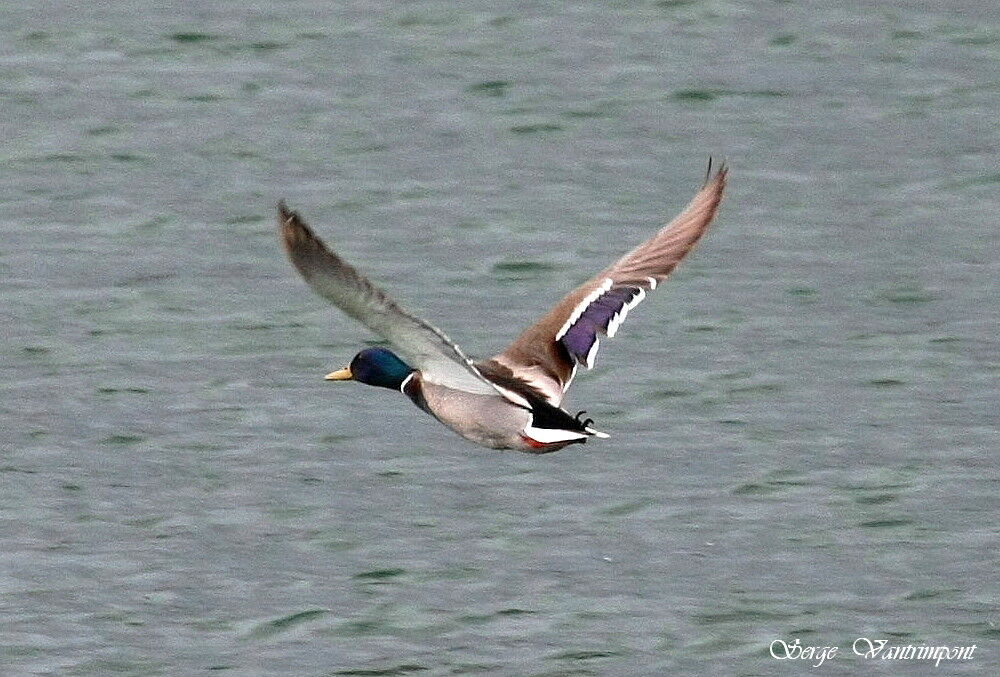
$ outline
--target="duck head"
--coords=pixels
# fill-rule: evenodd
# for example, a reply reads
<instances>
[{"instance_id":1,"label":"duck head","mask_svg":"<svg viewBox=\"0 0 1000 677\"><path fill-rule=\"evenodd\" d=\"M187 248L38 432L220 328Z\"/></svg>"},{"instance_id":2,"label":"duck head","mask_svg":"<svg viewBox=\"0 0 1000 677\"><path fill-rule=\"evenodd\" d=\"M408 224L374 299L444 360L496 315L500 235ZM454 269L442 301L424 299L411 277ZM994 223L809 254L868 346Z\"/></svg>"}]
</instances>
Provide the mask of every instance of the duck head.
<instances>
[{"instance_id":1,"label":"duck head","mask_svg":"<svg viewBox=\"0 0 1000 677\"><path fill-rule=\"evenodd\" d=\"M326 380L340 381L353 380L370 385L398 390L406 378L415 371L390 350L384 348L377 347L363 349L353 359L349 366L325 375Z\"/></svg>"}]
</instances>

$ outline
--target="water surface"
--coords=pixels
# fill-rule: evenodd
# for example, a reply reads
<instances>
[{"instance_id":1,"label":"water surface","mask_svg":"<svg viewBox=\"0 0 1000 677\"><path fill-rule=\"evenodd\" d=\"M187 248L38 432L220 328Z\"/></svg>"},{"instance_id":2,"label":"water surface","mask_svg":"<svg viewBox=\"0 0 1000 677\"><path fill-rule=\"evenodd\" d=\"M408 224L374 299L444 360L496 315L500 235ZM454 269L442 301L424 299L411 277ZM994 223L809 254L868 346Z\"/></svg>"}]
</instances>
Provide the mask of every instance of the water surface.
<instances>
[{"instance_id":1,"label":"water surface","mask_svg":"<svg viewBox=\"0 0 1000 677\"><path fill-rule=\"evenodd\" d=\"M773 639L843 647L823 674L989 674L997 669L997 198L998 22L987 2L819 3L693 0L643 3L408 3L390 9L363 3L119 3L106 7L29 2L0 9L0 153L0 318L5 326L0 378L0 653L9 675L526 675L803 674L766 654ZM652 232L694 194L710 154L732 165L730 188L715 226L695 253L603 350L598 368L576 380L567 407L586 410L613 438L538 458L473 448L394 394L321 381L373 337L310 294L279 251L273 230L274 204L284 197L339 251L478 356L490 355L566 291ZM980 645L975 661L948 665L866 663L848 653L858 635L916 644Z\"/></svg>"}]
</instances>

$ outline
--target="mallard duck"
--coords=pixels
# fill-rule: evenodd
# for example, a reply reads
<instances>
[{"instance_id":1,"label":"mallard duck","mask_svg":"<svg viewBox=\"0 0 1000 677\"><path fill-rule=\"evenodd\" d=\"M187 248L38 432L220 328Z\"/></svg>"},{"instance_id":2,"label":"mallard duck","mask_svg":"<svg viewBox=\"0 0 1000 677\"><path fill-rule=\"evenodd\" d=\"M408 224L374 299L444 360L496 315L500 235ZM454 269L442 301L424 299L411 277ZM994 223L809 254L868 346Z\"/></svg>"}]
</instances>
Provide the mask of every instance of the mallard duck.
<instances>
[{"instance_id":1,"label":"mallard duck","mask_svg":"<svg viewBox=\"0 0 1000 677\"><path fill-rule=\"evenodd\" d=\"M579 367L592 368L603 336L613 337L629 312L644 299L697 243L716 213L725 186L727 171L723 165L712 175L711 161L705 183L684 210L658 233L564 296L553 308L518 336L503 352L483 361L473 362L441 330L410 313L348 263L329 250L297 214L281 202L278 207L280 237L292 262L314 291L388 342L392 349L374 346L360 351L346 367L325 375L330 381L353 381L400 391L417 406L466 439L486 447L544 454L607 434L592 428L593 421L568 412L559 406Z\"/></svg>"}]
</instances>

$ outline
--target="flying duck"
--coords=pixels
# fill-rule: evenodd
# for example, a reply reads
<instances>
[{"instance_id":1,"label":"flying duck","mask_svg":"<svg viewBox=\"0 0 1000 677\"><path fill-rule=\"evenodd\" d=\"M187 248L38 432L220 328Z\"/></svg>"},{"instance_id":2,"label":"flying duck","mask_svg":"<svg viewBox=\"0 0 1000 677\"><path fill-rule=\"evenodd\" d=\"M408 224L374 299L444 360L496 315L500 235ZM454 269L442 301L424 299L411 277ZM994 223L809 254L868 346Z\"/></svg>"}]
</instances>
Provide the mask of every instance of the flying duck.
<instances>
[{"instance_id":1,"label":"flying duck","mask_svg":"<svg viewBox=\"0 0 1000 677\"><path fill-rule=\"evenodd\" d=\"M376 346L359 351L348 366L326 375L326 380L358 382L402 391L414 404L463 437L481 446L539 454L556 451L566 446L608 436L592 427L593 420L570 414L559 406L579 367L592 369L602 336L613 337L631 309L641 302L698 242L715 215L725 187L727 171L723 165L712 175L710 160L706 182L682 212L657 233L563 297L553 308L517 337L504 351L488 359L474 362L439 329L403 309L389 295L324 245L297 213L278 203L280 237L292 262L315 292L386 340L392 349Z\"/></svg>"}]
</instances>

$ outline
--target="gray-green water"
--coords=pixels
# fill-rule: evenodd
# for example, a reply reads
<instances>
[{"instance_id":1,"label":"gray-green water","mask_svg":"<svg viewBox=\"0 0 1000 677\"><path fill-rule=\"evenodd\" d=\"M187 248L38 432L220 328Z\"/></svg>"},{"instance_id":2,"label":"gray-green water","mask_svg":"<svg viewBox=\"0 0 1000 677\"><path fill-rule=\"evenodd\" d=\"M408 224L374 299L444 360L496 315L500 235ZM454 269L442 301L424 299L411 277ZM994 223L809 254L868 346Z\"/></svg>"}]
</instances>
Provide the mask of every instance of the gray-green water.
<instances>
[{"instance_id":1,"label":"gray-green water","mask_svg":"<svg viewBox=\"0 0 1000 677\"><path fill-rule=\"evenodd\" d=\"M757 2L690 0L635 3L19 3L0 8L0 319L5 339L0 347L0 672L6 675L544 675L997 674L997 649L998 147L1000 20L991 2ZM488 451L466 444L391 392L322 382L371 337L310 294L285 260L272 230L274 204L285 197L341 252L477 355L489 355L565 291L657 228L694 194L709 154L726 157L733 169L726 202L704 244L604 349L598 368L576 380L567 407L587 410L613 438L540 458ZM912 644L979 645L974 660L941 664L861 660L849 650L859 635ZM815 670L769 658L772 639L841 646L842 655Z\"/></svg>"}]
</instances>

